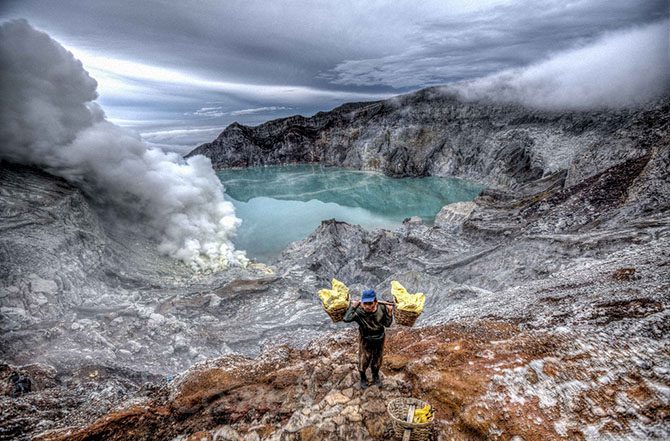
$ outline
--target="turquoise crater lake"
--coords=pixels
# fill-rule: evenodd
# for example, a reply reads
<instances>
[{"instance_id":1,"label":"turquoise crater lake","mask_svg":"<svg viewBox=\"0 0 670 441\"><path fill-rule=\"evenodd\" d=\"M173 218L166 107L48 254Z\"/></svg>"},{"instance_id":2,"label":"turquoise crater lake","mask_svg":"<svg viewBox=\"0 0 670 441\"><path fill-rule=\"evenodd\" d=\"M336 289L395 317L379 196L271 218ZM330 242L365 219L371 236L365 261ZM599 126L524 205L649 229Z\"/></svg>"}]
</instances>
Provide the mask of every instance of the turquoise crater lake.
<instances>
[{"instance_id":1,"label":"turquoise crater lake","mask_svg":"<svg viewBox=\"0 0 670 441\"><path fill-rule=\"evenodd\" d=\"M387 177L379 173L352 170L314 165L292 165L237 169L226 169L217 173L225 188L226 198L234 204L237 215L243 222L234 241L238 249L246 250L249 257L266 262L277 256L291 242L305 238L318 227L322 220L335 219L362 226L367 229L395 229L408 217L417 216L428 222L432 222L442 206L450 203L474 199L482 189L480 185L458 179L433 177L396 179Z\"/></svg>"}]
</instances>

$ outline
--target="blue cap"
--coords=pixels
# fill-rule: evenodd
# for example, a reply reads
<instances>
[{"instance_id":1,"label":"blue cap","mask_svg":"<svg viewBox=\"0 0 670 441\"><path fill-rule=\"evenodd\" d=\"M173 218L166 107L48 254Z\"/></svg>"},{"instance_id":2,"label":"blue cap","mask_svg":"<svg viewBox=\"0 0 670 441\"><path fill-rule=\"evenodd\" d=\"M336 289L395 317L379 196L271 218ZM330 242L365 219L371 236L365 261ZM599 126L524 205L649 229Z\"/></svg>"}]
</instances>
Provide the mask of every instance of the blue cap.
<instances>
[{"instance_id":1,"label":"blue cap","mask_svg":"<svg viewBox=\"0 0 670 441\"><path fill-rule=\"evenodd\" d=\"M372 289L367 289L363 291L361 301L364 302L372 302L376 300L376 292Z\"/></svg>"}]
</instances>

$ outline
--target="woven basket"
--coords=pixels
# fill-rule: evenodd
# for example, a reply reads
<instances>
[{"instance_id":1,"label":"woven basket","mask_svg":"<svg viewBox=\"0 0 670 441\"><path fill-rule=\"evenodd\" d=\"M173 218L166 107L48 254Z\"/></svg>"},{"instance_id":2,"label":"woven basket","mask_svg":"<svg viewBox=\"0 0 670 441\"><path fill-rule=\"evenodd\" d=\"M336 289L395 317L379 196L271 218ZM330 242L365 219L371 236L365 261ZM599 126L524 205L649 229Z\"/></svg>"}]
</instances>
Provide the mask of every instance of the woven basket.
<instances>
[{"instance_id":1,"label":"woven basket","mask_svg":"<svg viewBox=\"0 0 670 441\"><path fill-rule=\"evenodd\" d=\"M349 307L345 307L337 309L331 310L324 309L334 323L336 323L342 321L345 314L348 308Z\"/></svg>"},{"instance_id":2,"label":"woven basket","mask_svg":"<svg viewBox=\"0 0 670 441\"><path fill-rule=\"evenodd\" d=\"M401 397L390 401L387 406L387 410L391 418L393 426L393 430L396 437L402 438L405 430L410 428L411 432L410 441L427 441L430 435L431 427L435 419L434 415L430 421L423 423L411 423L405 422L410 405L414 404L417 410L429 404L425 401L413 398L405 398Z\"/></svg>"},{"instance_id":3,"label":"woven basket","mask_svg":"<svg viewBox=\"0 0 670 441\"><path fill-rule=\"evenodd\" d=\"M396 323L400 325L411 327L413 326L420 314L415 312L401 310L396 308L394 311L395 319Z\"/></svg>"}]
</instances>

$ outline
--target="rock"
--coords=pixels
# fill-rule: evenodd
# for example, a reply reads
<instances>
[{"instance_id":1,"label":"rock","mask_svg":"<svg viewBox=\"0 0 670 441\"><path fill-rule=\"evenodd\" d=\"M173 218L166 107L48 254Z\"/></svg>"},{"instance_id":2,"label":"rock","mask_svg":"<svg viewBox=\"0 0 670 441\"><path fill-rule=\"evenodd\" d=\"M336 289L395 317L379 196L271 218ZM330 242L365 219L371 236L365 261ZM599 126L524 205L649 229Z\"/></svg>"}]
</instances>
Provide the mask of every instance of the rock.
<instances>
[{"instance_id":1,"label":"rock","mask_svg":"<svg viewBox=\"0 0 670 441\"><path fill-rule=\"evenodd\" d=\"M288 421L284 428L288 432L298 432L305 427L310 424L309 418L304 415L300 411L292 413L293 414Z\"/></svg>"},{"instance_id":2,"label":"rock","mask_svg":"<svg viewBox=\"0 0 670 441\"><path fill-rule=\"evenodd\" d=\"M336 405L332 407L327 407L321 412L319 416L323 419L333 418L337 418L341 414L343 410L343 406L341 405Z\"/></svg>"},{"instance_id":3,"label":"rock","mask_svg":"<svg viewBox=\"0 0 670 441\"><path fill-rule=\"evenodd\" d=\"M340 386L344 388L344 390L353 388L351 387L358 383L358 380L353 372L351 372L345 376L340 385Z\"/></svg>"},{"instance_id":4,"label":"rock","mask_svg":"<svg viewBox=\"0 0 670 441\"><path fill-rule=\"evenodd\" d=\"M173 350L174 352L183 351L188 351L189 347L189 345L184 336L180 335L176 335L174 339L173 346ZM136 347L136 344L132 346ZM136 349L139 350L139 348Z\"/></svg>"},{"instance_id":5,"label":"rock","mask_svg":"<svg viewBox=\"0 0 670 441\"><path fill-rule=\"evenodd\" d=\"M302 428L300 431L300 440L303 441L317 441L321 438L316 437L316 428L313 426L309 426Z\"/></svg>"},{"instance_id":6,"label":"rock","mask_svg":"<svg viewBox=\"0 0 670 441\"><path fill-rule=\"evenodd\" d=\"M435 220L435 224L442 228L449 229L455 229L461 227L466 220L470 215L476 206L475 202L457 202L444 206L436 216Z\"/></svg>"},{"instance_id":7,"label":"rock","mask_svg":"<svg viewBox=\"0 0 670 441\"><path fill-rule=\"evenodd\" d=\"M260 441L261 439L258 433L254 431L252 431L245 435L243 439L245 441Z\"/></svg>"},{"instance_id":8,"label":"rock","mask_svg":"<svg viewBox=\"0 0 670 441\"><path fill-rule=\"evenodd\" d=\"M236 431L229 426L223 426L215 430L213 434L216 441L237 441L241 438L237 431Z\"/></svg>"},{"instance_id":9,"label":"rock","mask_svg":"<svg viewBox=\"0 0 670 441\"><path fill-rule=\"evenodd\" d=\"M29 277L30 283L30 290L33 292L39 293L56 294L58 290L58 286L55 281L51 280L47 280L40 278L35 274L31 274Z\"/></svg>"},{"instance_id":10,"label":"rock","mask_svg":"<svg viewBox=\"0 0 670 441\"><path fill-rule=\"evenodd\" d=\"M325 421L319 426L319 430L322 432L328 433L332 433L336 431L336 427L334 422L332 421Z\"/></svg>"},{"instance_id":11,"label":"rock","mask_svg":"<svg viewBox=\"0 0 670 441\"><path fill-rule=\"evenodd\" d=\"M193 433L186 438L186 441L213 441L213 437L211 433L202 431L201 431Z\"/></svg>"},{"instance_id":12,"label":"rock","mask_svg":"<svg viewBox=\"0 0 670 441\"><path fill-rule=\"evenodd\" d=\"M383 401L378 400L374 400L369 402L368 402L364 405L363 409L365 412L376 413L382 413L386 412L386 406Z\"/></svg>"},{"instance_id":13,"label":"rock","mask_svg":"<svg viewBox=\"0 0 670 441\"><path fill-rule=\"evenodd\" d=\"M46 296L40 293L37 293L32 295L32 300L37 306L41 306L47 304L49 301Z\"/></svg>"},{"instance_id":14,"label":"rock","mask_svg":"<svg viewBox=\"0 0 670 441\"><path fill-rule=\"evenodd\" d=\"M141 351L143 346L138 342L133 340L128 340L127 342L127 346L131 352L135 354Z\"/></svg>"},{"instance_id":15,"label":"rock","mask_svg":"<svg viewBox=\"0 0 670 441\"><path fill-rule=\"evenodd\" d=\"M157 328L161 326L165 323L166 320L164 316L160 314L155 313L150 313L148 325L151 328Z\"/></svg>"},{"instance_id":16,"label":"rock","mask_svg":"<svg viewBox=\"0 0 670 441\"><path fill-rule=\"evenodd\" d=\"M387 425L383 419L377 418L365 418L364 424L370 436L375 439L381 439L385 433Z\"/></svg>"},{"instance_id":17,"label":"rock","mask_svg":"<svg viewBox=\"0 0 670 441\"><path fill-rule=\"evenodd\" d=\"M599 406L595 406L592 410L593 414L599 417L602 417L606 415L605 411L600 407Z\"/></svg>"},{"instance_id":18,"label":"rock","mask_svg":"<svg viewBox=\"0 0 670 441\"><path fill-rule=\"evenodd\" d=\"M343 416L345 416L349 421L354 422L359 422L363 419L361 415L357 406L347 406L343 411Z\"/></svg>"},{"instance_id":19,"label":"rock","mask_svg":"<svg viewBox=\"0 0 670 441\"><path fill-rule=\"evenodd\" d=\"M333 372L332 373L332 368L329 366L316 366L314 372L315 377L319 381L325 381L329 380L332 376Z\"/></svg>"},{"instance_id":20,"label":"rock","mask_svg":"<svg viewBox=\"0 0 670 441\"><path fill-rule=\"evenodd\" d=\"M348 402L350 398L338 391L334 391L330 393L323 399L328 403L329 406L333 406L337 404L343 404Z\"/></svg>"}]
</instances>

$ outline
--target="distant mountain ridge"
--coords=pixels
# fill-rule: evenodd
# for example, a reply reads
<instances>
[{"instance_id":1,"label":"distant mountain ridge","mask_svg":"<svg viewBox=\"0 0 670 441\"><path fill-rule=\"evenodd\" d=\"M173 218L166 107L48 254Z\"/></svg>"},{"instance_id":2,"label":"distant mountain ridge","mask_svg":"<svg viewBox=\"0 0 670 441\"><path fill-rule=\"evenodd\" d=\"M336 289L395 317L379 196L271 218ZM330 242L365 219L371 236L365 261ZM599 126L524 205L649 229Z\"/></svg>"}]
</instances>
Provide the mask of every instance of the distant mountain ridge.
<instances>
[{"instance_id":1,"label":"distant mountain ridge","mask_svg":"<svg viewBox=\"0 0 670 441\"><path fill-rule=\"evenodd\" d=\"M666 98L641 109L582 111L551 111L531 109L514 104L461 101L453 92L443 88L434 87L382 101L344 104L328 112L319 112L311 117L295 116L273 120L254 127L234 123L228 126L214 141L200 145L186 156L201 154L211 158L214 168L240 167L317 162L327 165L378 171L393 177L422 176L455 176L478 181L497 187L510 187L537 179L561 169L581 170L579 174L568 178L568 182L575 182L605 169L590 169L586 163L574 168L573 161L586 151L609 149L608 155L622 159L640 153L630 132L639 133L636 122L668 109L670 100ZM610 166L618 162L606 160L601 166Z\"/></svg>"}]
</instances>

